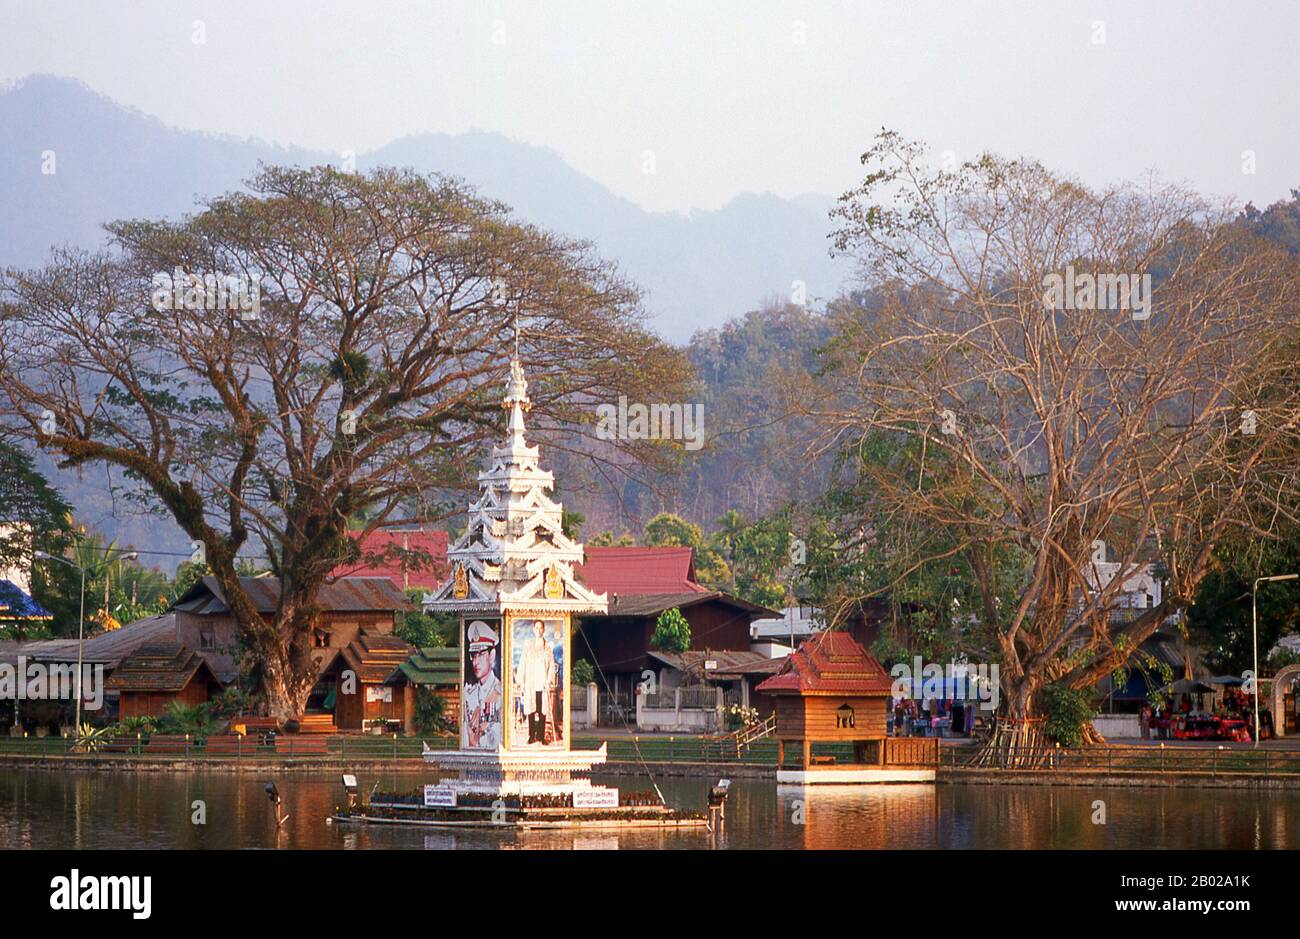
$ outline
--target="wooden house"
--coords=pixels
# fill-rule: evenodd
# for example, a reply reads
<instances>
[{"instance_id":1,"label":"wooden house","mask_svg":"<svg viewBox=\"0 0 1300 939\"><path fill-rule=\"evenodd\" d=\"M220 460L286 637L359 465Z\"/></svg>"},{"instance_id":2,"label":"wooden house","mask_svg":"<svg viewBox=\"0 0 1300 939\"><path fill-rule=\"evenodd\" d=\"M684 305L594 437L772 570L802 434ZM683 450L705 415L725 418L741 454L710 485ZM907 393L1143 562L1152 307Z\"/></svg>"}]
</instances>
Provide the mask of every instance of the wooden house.
<instances>
[{"instance_id":1,"label":"wooden house","mask_svg":"<svg viewBox=\"0 0 1300 939\"><path fill-rule=\"evenodd\" d=\"M573 569L587 589L608 595L608 613L581 615L573 644L573 658L591 660L603 678L601 721L615 725L635 719L635 687L643 681L645 670L659 672L666 664L652 653L650 642L659 614L677 607L690 626L691 651L750 653L750 624L756 619L778 616L776 612L695 582L691 547L663 547L586 547L584 562Z\"/></svg>"},{"instance_id":2,"label":"wooden house","mask_svg":"<svg viewBox=\"0 0 1300 939\"><path fill-rule=\"evenodd\" d=\"M377 721L397 722L404 728L413 726L414 716L414 689L405 683L390 683L389 679L416 649L399 638L389 635L373 635L363 630L338 654L326 678L333 679L334 691L333 712L336 729L357 731L368 729Z\"/></svg>"},{"instance_id":3,"label":"wooden house","mask_svg":"<svg viewBox=\"0 0 1300 939\"><path fill-rule=\"evenodd\" d=\"M826 630L801 644L785 661L778 673L757 686L756 691L774 698L778 747L778 781L805 784L817 782L872 782L933 780L938 758L938 738L890 738L887 734L887 711L891 698L892 679L880 664L850 634ZM851 744L853 756L850 763L840 762L836 756L813 754L813 743ZM786 753L792 747L799 756L798 769L785 770Z\"/></svg>"},{"instance_id":4,"label":"wooden house","mask_svg":"<svg viewBox=\"0 0 1300 939\"><path fill-rule=\"evenodd\" d=\"M325 584L315 599L320 612L312 632L313 657L321 674L329 669L337 655L352 642L363 629L372 635L392 633L398 613L411 608L405 596L388 577L347 577ZM205 575L170 607L175 638L187 647L199 652L217 675L227 682L237 676L239 650L236 625L225 599L224 593L215 577ZM263 618L271 622L279 603L280 583L277 577L241 577L240 584ZM318 686L308 707L309 711L318 707L328 690Z\"/></svg>"},{"instance_id":5,"label":"wooden house","mask_svg":"<svg viewBox=\"0 0 1300 939\"><path fill-rule=\"evenodd\" d=\"M105 683L106 690L119 692L119 717L159 717L173 702L188 707L203 703L221 692L223 686L201 656L173 641L144 644L122 660Z\"/></svg>"}]
</instances>

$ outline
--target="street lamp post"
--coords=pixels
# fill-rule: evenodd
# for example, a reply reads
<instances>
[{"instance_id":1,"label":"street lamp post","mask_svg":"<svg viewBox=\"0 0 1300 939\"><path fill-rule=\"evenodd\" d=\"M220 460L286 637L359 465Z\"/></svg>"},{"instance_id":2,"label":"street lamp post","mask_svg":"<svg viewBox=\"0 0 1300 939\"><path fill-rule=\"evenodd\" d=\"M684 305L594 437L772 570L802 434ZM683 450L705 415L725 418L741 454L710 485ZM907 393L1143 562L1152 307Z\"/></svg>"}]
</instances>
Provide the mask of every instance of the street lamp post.
<instances>
[{"instance_id":1,"label":"street lamp post","mask_svg":"<svg viewBox=\"0 0 1300 939\"><path fill-rule=\"evenodd\" d=\"M1252 622L1254 683L1254 747L1258 748L1260 736L1260 711L1259 707L1260 683L1258 660L1257 609L1257 592L1260 584L1294 580L1300 578L1300 574L1292 573L1287 574L1256 578L1252 586Z\"/></svg>"},{"instance_id":2,"label":"street lamp post","mask_svg":"<svg viewBox=\"0 0 1300 939\"><path fill-rule=\"evenodd\" d=\"M79 739L81 732L82 683L83 666L85 593L87 574L86 568L62 557L38 550L34 552L34 558L52 561L64 564L79 571L81 576L80 597L80 611L78 627L78 658L74 684L76 700L75 709L74 730ZM106 558L101 566L106 568L109 563L137 558L139 553L132 551L111 559Z\"/></svg>"}]
</instances>

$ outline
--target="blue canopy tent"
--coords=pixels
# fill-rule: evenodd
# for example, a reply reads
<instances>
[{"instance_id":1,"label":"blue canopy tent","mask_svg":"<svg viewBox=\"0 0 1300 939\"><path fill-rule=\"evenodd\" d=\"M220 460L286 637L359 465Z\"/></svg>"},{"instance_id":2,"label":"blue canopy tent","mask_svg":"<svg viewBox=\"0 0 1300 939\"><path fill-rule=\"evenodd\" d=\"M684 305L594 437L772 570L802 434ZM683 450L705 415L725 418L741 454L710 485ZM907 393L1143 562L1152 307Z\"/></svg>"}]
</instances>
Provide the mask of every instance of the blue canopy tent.
<instances>
[{"instance_id":1,"label":"blue canopy tent","mask_svg":"<svg viewBox=\"0 0 1300 939\"><path fill-rule=\"evenodd\" d=\"M51 620L53 615L10 580L0 578L0 626L14 624L20 626L25 623Z\"/></svg>"}]
</instances>

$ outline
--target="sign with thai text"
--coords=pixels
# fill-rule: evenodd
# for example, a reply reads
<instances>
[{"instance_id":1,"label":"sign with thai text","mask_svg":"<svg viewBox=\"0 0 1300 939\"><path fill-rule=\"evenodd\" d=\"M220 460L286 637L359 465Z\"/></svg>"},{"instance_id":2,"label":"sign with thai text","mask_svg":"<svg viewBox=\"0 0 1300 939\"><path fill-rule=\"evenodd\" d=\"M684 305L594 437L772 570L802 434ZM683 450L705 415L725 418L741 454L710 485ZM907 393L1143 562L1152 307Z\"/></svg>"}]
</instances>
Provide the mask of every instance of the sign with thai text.
<instances>
[{"instance_id":1,"label":"sign with thai text","mask_svg":"<svg viewBox=\"0 0 1300 939\"><path fill-rule=\"evenodd\" d=\"M424 806L429 807L456 807L456 792L453 788L434 785L424 785Z\"/></svg>"},{"instance_id":2,"label":"sign with thai text","mask_svg":"<svg viewBox=\"0 0 1300 939\"><path fill-rule=\"evenodd\" d=\"M618 790L610 788L594 788L590 789L580 788L575 788L573 792L573 805L574 809L583 808L618 808Z\"/></svg>"}]
</instances>

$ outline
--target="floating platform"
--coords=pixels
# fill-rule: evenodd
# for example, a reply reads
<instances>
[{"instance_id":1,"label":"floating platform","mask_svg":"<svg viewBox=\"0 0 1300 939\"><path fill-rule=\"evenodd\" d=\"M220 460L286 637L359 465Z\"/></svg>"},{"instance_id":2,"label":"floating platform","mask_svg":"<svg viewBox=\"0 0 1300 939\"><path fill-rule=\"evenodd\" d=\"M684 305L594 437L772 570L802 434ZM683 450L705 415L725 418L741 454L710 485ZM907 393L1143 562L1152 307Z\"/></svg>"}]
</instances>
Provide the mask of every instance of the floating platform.
<instances>
[{"instance_id":1,"label":"floating platform","mask_svg":"<svg viewBox=\"0 0 1300 939\"><path fill-rule=\"evenodd\" d=\"M822 784L853 785L912 783L933 783L936 779L935 769L841 766L814 767L803 769L778 769L776 776L778 785L808 786Z\"/></svg>"},{"instance_id":2,"label":"floating platform","mask_svg":"<svg viewBox=\"0 0 1300 939\"><path fill-rule=\"evenodd\" d=\"M356 813L338 811L330 817L332 822L462 829L620 829L652 828L663 829L708 828L709 821L705 814L652 805L624 805L601 808L575 808L567 806L523 807L508 804L502 808L470 806L442 808L386 800L377 796Z\"/></svg>"}]
</instances>

